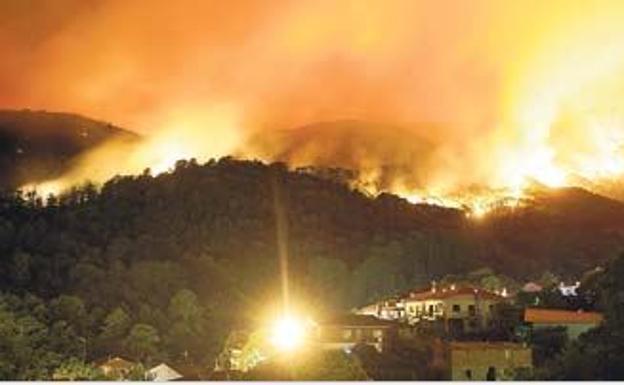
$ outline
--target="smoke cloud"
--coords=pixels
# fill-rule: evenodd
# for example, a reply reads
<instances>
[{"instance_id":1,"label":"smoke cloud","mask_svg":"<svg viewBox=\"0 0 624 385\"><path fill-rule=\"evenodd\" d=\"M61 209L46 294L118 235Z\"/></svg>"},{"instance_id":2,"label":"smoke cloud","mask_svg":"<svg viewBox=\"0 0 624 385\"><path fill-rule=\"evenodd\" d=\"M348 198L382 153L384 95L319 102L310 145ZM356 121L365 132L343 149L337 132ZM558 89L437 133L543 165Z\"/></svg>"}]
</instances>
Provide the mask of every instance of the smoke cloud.
<instances>
[{"instance_id":1,"label":"smoke cloud","mask_svg":"<svg viewBox=\"0 0 624 385\"><path fill-rule=\"evenodd\" d=\"M136 172L145 167L164 168L178 157L206 158L233 153L270 160L355 167L379 182L379 186L406 194L449 195L475 185L519 191L531 178L552 186L566 184L574 177L594 179L618 177L623 171L624 101L624 3L617 1L467 1L359 0L235 1L192 1L62 0L54 1L10 0L0 3L0 49L6 53L0 61L0 106L77 112L137 130L148 137L143 147L108 161L109 168L94 173L89 170L95 161L115 150L114 144L87 157L68 179L73 182L87 176L103 179L119 172Z\"/></svg>"}]
</instances>

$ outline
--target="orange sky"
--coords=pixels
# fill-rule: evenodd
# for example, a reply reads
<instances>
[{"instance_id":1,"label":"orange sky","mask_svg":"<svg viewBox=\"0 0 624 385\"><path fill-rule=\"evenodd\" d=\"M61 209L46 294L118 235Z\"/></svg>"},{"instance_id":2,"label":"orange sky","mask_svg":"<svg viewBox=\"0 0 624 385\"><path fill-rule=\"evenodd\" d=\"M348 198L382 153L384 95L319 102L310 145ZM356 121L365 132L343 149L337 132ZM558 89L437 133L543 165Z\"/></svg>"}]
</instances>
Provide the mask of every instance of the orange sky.
<instances>
[{"instance_id":1,"label":"orange sky","mask_svg":"<svg viewBox=\"0 0 624 385\"><path fill-rule=\"evenodd\" d=\"M58 0L54 1L6 0L0 3L0 49L7 54L0 61L0 107L25 107L77 112L161 138L154 142L175 141L181 149L170 154L213 156L242 149L268 157L284 149L249 149L245 138L259 132L270 135L279 129L338 119L358 119L408 127L406 142L422 136L435 144L424 163L432 169L429 187L406 180L403 184L435 193L472 183L518 188L528 176L559 186L571 172L588 176L619 173L624 167L621 156L623 106L621 101L624 64L624 3L619 1L442 0L438 1L345 0L249 1L174 1ZM395 153L405 148L404 144L376 150L360 158L393 162ZM434 121L435 127L419 124ZM309 154L298 154L305 161Z\"/></svg>"}]
</instances>

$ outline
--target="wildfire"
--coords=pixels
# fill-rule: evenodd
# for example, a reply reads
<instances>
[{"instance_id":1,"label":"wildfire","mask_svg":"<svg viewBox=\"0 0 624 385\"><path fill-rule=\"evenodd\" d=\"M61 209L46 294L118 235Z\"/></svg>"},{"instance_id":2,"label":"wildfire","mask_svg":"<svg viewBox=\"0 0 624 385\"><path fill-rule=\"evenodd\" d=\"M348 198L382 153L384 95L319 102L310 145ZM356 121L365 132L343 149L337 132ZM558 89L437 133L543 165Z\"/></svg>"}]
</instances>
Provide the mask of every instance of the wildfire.
<instances>
[{"instance_id":1,"label":"wildfire","mask_svg":"<svg viewBox=\"0 0 624 385\"><path fill-rule=\"evenodd\" d=\"M102 183L116 175L140 174L148 168L153 176L172 170L178 160L188 160L193 158L202 163L211 158L228 155L235 151L236 145L240 140L240 124L236 110L228 105L219 105L204 109L192 108L170 111L166 114L151 118L162 127L150 136L137 143L118 139L112 139L84 156L72 170L60 178L39 183L31 183L21 188L22 192L35 190L40 196L46 196L51 193L56 195L85 182Z\"/></svg>"},{"instance_id":2,"label":"wildfire","mask_svg":"<svg viewBox=\"0 0 624 385\"><path fill-rule=\"evenodd\" d=\"M108 118L145 133L146 139L136 148L113 142L86 156L67 176L38 185L38 191L55 192L88 179L101 183L116 174L139 173L149 167L155 174L169 170L178 159L195 157L198 161L222 155L285 161L294 167L305 165L340 167L356 170L360 176L359 185L372 192L391 191L415 203L429 203L465 209L470 218L482 218L493 210L522 206L532 182L553 188L578 184L592 188L621 179L624 174L624 23L624 3L620 1L584 2L580 1L520 2L488 1L462 2L368 1L323 2L303 0L273 8L257 3L230 9L196 4L173 12L169 2L153 1L150 23L138 25L136 16L144 13L143 5L105 0L98 11L61 29L45 44L27 44L42 50L14 50L9 30L0 44L9 44L5 51L34 56L3 65L23 69L22 63L47 63L22 76L5 76L10 89L27 89L10 102L20 106L40 100L42 104ZM293 130L317 122L329 122L351 120L386 124L351 126L342 136L328 129L283 139L281 129ZM98 55L84 55L84 46L98 47ZM17 42L24 36L49 36L45 33L18 33ZM163 45L153 45L153 36L163 36ZM269 143L259 150L258 137Z\"/></svg>"},{"instance_id":3,"label":"wildfire","mask_svg":"<svg viewBox=\"0 0 624 385\"><path fill-rule=\"evenodd\" d=\"M490 191L463 195L459 193L454 195L442 196L430 196L405 192L400 190L395 193L403 197L412 204L428 204L454 208L463 210L468 218L478 220L495 210L520 208L527 203L528 198L523 191L506 190Z\"/></svg>"},{"instance_id":4,"label":"wildfire","mask_svg":"<svg viewBox=\"0 0 624 385\"><path fill-rule=\"evenodd\" d=\"M20 190L27 193L31 192L35 192L39 197L46 198L51 195L58 195L66 189L59 181L53 180L48 182L38 183L32 183L21 187Z\"/></svg>"}]
</instances>

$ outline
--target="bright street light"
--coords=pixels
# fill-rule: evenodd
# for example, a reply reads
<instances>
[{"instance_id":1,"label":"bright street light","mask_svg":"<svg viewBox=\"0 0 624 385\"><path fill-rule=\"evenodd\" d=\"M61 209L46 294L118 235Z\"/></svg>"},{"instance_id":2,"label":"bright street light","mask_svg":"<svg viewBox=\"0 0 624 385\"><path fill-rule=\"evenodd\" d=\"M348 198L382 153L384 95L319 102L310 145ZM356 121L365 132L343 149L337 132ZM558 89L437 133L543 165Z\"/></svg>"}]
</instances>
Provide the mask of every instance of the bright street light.
<instances>
[{"instance_id":1,"label":"bright street light","mask_svg":"<svg viewBox=\"0 0 624 385\"><path fill-rule=\"evenodd\" d=\"M278 349L284 351L291 351L296 349L302 345L306 338L307 330L307 326L305 322L295 317L288 315L286 315L275 321L271 329L270 338L270 342Z\"/></svg>"}]
</instances>

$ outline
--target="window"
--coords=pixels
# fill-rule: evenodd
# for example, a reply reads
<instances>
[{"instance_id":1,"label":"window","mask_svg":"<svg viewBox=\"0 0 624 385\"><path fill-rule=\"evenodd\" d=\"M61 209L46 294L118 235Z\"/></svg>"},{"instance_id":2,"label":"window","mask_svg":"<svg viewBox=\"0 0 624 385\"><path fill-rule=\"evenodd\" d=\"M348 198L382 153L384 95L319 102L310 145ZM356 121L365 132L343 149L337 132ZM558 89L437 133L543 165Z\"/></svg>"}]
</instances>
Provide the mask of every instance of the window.
<instances>
[{"instance_id":1,"label":"window","mask_svg":"<svg viewBox=\"0 0 624 385\"><path fill-rule=\"evenodd\" d=\"M474 316L476 313L476 309L474 305L468 305L468 311L470 316Z\"/></svg>"},{"instance_id":2,"label":"window","mask_svg":"<svg viewBox=\"0 0 624 385\"><path fill-rule=\"evenodd\" d=\"M434 311L434 307L433 305L429 305L429 315L432 316L433 316Z\"/></svg>"},{"instance_id":3,"label":"window","mask_svg":"<svg viewBox=\"0 0 624 385\"><path fill-rule=\"evenodd\" d=\"M351 339L352 335L352 331L349 329L345 329L343 333L343 337L346 341L347 340Z\"/></svg>"},{"instance_id":4,"label":"window","mask_svg":"<svg viewBox=\"0 0 624 385\"><path fill-rule=\"evenodd\" d=\"M495 312L494 311L494 305L490 304L489 307L490 314L491 313Z\"/></svg>"},{"instance_id":5,"label":"window","mask_svg":"<svg viewBox=\"0 0 624 385\"><path fill-rule=\"evenodd\" d=\"M452 311L455 313L459 313L461 310L461 308L459 304L454 304L452 307Z\"/></svg>"},{"instance_id":6,"label":"window","mask_svg":"<svg viewBox=\"0 0 624 385\"><path fill-rule=\"evenodd\" d=\"M467 369L465 372L466 379L471 380L472 378L472 373L471 369Z\"/></svg>"},{"instance_id":7,"label":"window","mask_svg":"<svg viewBox=\"0 0 624 385\"><path fill-rule=\"evenodd\" d=\"M376 330L374 330L373 335L376 338L381 338L383 335L383 331L378 329Z\"/></svg>"}]
</instances>

